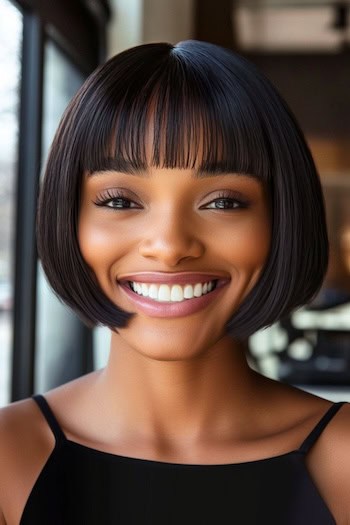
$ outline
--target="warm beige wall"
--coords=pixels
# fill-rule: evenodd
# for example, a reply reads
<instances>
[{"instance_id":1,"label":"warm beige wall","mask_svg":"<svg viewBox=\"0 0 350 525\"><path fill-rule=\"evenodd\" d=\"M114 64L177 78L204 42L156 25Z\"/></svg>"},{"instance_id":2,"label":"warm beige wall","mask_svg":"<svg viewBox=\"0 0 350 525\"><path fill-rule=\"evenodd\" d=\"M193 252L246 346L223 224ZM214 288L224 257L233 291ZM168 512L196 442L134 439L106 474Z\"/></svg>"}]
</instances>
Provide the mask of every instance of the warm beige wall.
<instances>
[{"instance_id":1,"label":"warm beige wall","mask_svg":"<svg viewBox=\"0 0 350 525\"><path fill-rule=\"evenodd\" d=\"M194 0L112 0L111 5L113 12L113 16L109 26L108 37L108 56L111 56L127 48L138 44L159 41L165 41L173 43L186 39L193 38Z\"/></svg>"},{"instance_id":2,"label":"warm beige wall","mask_svg":"<svg viewBox=\"0 0 350 525\"><path fill-rule=\"evenodd\" d=\"M161 41L173 43L193 37L194 0L143 0L144 7L143 26L143 41L148 42Z\"/></svg>"},{"instance_id":3,"label":"warm beige wall","mask_svg":"<svg viewBox=\"0 0 350 525\"><path fill-rule=\"evenodd\" d=\"M123 50L138 44L142 43L143 11L143 0L111 0L112 16L108 29L107 44L107 55L111 56L122 51Z\"/></svg>"}]
</instances>

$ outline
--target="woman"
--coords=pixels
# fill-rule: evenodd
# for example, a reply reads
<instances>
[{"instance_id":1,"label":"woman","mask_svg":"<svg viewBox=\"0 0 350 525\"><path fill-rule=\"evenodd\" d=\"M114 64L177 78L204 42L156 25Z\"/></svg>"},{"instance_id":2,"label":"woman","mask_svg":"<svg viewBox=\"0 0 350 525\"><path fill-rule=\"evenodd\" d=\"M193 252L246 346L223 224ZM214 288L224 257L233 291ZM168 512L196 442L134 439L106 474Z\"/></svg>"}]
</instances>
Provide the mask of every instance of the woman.
<instances>
[{"instance_id":1,"label":"woman","mask_svg":"<svg viewBox=\"0 0 350 525\"><path fill-rule=\"evenodd\" d=\"M152 44L135 47L117 55L90 76L66 110L51 149L40 194L38 220L38 251L53 291L90 326L105 325L112 329L108 366L35 397L11 404L0 411L2 524L211 524L234 523L245 524L346 525L350 519L349 479L350 407L345 403L338 404L260 375L249 366L243 348L248 336L310 301L320 288L327 266L328 247L322 192L313 160L294 118L271 84L249 63L229 51L204 42L188 41L177 44Z\"/></svg>"}]
</instances>

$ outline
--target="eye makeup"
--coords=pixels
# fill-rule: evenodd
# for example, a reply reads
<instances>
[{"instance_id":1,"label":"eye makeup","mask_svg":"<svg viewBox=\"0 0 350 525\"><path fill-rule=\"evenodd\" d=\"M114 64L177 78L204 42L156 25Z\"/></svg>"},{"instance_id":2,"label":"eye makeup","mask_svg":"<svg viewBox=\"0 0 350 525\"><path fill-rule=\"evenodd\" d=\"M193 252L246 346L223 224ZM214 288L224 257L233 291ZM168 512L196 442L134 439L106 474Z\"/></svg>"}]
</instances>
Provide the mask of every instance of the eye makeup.
<instances>
[{"instance_id":1,"label":"eye makeup","mask_svg":"<svg viewBox=\"0 0 350 525\"><path fill-rule=\"evenodd\" d=\"M136 201L130 198L130 193L124 189L118 188L110 188L99 194L97 196L93 201L96 206L102 207L106 207L114 209L141 209L143 205ZM216 196L212 195L211 200L205 204L201 205L200 209L232 210L245 208L249 207L249 201L236 192L231 190L220 190ZM214 206L210 206L210 204L214 204Z\"/></svg>"}]
</instances>

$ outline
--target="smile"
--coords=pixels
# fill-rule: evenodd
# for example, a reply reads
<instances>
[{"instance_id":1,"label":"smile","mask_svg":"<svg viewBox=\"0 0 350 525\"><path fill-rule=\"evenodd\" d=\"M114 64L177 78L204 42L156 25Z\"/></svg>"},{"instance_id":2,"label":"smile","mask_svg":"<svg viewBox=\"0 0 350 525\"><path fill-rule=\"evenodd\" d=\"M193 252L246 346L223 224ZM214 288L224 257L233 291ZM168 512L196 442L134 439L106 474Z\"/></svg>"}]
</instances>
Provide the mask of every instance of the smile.
<instances>
[{"instance_id":1,"label":"smile","mask_svg":"<svg viewBox=\"0 0 350 525\"><path fill-rule=\"evenodd\" d=\"M142 283L129 281L129 286L135 293L159 302L181 302L185 300L191 299L205 295L215 289L218 280L213 280L205 283L196 283L195 285L189 284L181 285L177 284L173 285L150 283Z\"/></svg>"},{"instance_id":2,"label":"smile","mask_svg":"<svg viewBox=\"0 0 350 525\"><path fill-rule=\"evenodd\" d=\"M205 283L185 284L181 285L177 284L155 283L145 283L130 281L118 281L120 288L139 312L154 317L181 317L195 313L205 308L215 300L229 282L229 279L216 279Z\"/></svg>"}]
</instances>

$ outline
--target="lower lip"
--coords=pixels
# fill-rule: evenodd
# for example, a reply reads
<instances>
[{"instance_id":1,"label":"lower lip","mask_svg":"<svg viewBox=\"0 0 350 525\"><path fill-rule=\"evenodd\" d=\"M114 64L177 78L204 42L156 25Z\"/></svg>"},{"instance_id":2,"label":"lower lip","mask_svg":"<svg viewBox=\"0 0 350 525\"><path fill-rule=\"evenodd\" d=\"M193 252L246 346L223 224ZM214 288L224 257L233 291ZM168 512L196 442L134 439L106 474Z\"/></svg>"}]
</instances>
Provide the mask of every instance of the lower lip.
<instances>
[{"instance_id":1,"label":"lower lip","mask_svg":"<svg viewBox=\"0 0 350 525\"><path fill-rule=\"evenodd\" d=\"M215 300L221 292L223 288L227 285L228 281L218 281L216 288L210 292L197 298L187 299L181 302L159 302L137 294L131 290L127 284L119 284L120 288L137 307L142 312L152 317L179 317L193 314L203 309Z\"/></svg>"}]
</instances>

